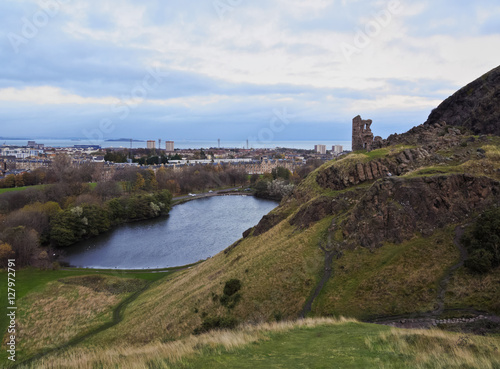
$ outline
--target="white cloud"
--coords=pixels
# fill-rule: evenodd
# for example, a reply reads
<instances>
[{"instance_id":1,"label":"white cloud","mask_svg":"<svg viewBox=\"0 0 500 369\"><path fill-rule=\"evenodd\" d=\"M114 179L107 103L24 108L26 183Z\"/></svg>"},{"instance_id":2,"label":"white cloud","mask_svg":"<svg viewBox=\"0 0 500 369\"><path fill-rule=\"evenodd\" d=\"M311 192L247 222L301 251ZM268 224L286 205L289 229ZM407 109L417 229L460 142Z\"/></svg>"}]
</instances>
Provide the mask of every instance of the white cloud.
<instances>
[{"instance_id":1,"label":"white cloud","mask_svg":"<svg viewBox=\"0 0 500 369\"><path fill-rule=\"evenodd\" d=\"M11 88L0 89L0 101L9 102L23 102L40 105L53 105L76 104L88 104L109 105L118 103L120 99L113 97L104 97L100 98L92 97L84 97L71 93L60 88L49 86L40 86L42 87Z\"/></svg>"},{"instance_id":2,"label":"white cloud","mask_svg":"<svg viewBox=\"0 0 500 369\"><path fill-rule=\"evenodd\" d=\"M441 100L431 99L418 96L394 95L387 95L385 96L370 100L364 99L357 100L351 103L349 108L353 111L382 110L411 110L424 108L431 109L438 106L441 102Z\"/></svg>"}]
</instances>

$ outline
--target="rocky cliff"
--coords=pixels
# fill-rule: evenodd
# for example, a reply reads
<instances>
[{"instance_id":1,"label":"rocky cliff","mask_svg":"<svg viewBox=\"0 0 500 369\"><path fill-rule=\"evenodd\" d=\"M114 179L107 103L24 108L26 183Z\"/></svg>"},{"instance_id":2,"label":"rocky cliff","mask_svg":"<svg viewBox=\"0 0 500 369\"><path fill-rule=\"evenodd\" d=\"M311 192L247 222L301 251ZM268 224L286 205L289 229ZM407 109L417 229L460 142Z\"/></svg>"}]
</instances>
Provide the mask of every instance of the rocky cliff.
<instances>
[{"instance_id":1,"label":"rocky cliff","mask_svg":"<svg viewBox=\"0 0 500 369\"><path fill-rule=\"evenodd\" d=\"M471 130L474 134L489 134L500 135L500 68L499 66L461 89L447 99L431 112L426 123L428 125L432 125L444 121L449 125L457 126L461 126Z\"/></svg>"}]
</instances>

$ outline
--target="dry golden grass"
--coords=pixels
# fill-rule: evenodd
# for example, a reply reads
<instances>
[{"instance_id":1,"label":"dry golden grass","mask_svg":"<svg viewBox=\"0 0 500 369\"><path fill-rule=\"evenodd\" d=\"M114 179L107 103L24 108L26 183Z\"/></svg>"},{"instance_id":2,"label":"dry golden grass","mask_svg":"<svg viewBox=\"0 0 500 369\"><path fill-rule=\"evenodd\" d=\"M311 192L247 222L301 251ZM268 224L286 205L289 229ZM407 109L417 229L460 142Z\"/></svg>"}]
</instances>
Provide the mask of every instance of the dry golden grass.
<instances>
[{"instance_id":1,"label":"dry golden grass","mask_svg":"<svg viewBox=\"0 0 500 369\"><path fill-rule=\"evenodd\" d=\"M491 160L494 161L499 162L500 160L500 147L493 145L487 145L482 148L486 151L486 157Z\"/></svg>"},{"instance_id":2,"label":"dry golden grass","mask_svg":"<svg viewBox=\"0 0 500 369\"><path fill-rule=\"evenodd\" d=\"M37 361L28 367L41 369L70 368L79 369L108 368L118 368L122 369L149 368L151 363L157 364L155 367L168 367L164 360L173 363L185 358L201 353L206 349L217 350L233 350L257 341L270 339L265 333L274 332L279 333L286 332L299 328L311 328L324 325L341 325L357 321L350 319L341 318L337 319L327 318L307 319L296 321L287 321L261 324L257 325L243 325L233 330L212 331L198 336L190 336L183 339L171 342L154 342L140 346L128 344L122 344L111 348L93 347L80 347L71 349L65 352L48 356Z\"/></svg>"},{"instance_id":3,"label":"dry golden grass","mask_svg":"<svg viewBox=\"0 0 500 369\"><path fill-rule=\"evenodd\" d=\"M18 338L18 349L23 352L23 356L27 356L40 350L58 346L83 333L97 327L107 321L111 321L112 308L120 302L125 294L113 293L97 290L95 285L89 286L79 285L78 281L81 277L64 279L72 284L57 281L49 283L42 291L30 294L19 301ZM121 279L114 277L99 277L106 283L120 283Z\"/></svg>"},{"instance_id":4,"label":"dry golden grass","mask_svg":"<svg viewBox=\"0 0 500 369\"><path fill-rule=\"evenodd\" d=\"M389 332L380 334L379 338L368 338L364 341L370 349L378 349L382 348L395 354L404 356L412 363L411 367L417 369L445 368L492 369L498 368L500 364L500 340L495 338L451 333L438 330L405 330L393 329Z\"/></svg>"}]
</instances>

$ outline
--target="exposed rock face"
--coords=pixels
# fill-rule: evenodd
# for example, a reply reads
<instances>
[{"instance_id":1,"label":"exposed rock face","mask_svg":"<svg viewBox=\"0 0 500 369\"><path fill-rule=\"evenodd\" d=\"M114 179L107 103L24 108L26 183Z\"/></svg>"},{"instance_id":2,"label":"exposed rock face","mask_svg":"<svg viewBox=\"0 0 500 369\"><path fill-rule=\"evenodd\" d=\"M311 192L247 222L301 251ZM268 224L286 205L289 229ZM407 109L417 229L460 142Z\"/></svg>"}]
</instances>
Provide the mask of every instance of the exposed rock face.
<instances>
[{"instance_id":1,"label":"exposed rock face","mask_svg":"<svg viewBox=\"0 0 500 369\"><path fill-rule=\"evenodd\" d=\"M284 219L278 214L273 213L269 213L269 214L263 216L263 217L259 222L254 228L253 236L257 236L266 232L273 227L279 223L279 222ZM248 236L250 232L249 232L245 235Z\"/></svg>"},{"instance_id":2,"label":"exposed rock face","mask_svg":"<svg viewBox=\"0 0 500 369\"><path fill-rule=\"evenodd\" d=\"M337 166L333 166L319 173L315 180L321 187L336 190L342 190L351 186L360 184L364 182L371 181L394 175L400 175L434 161L438 161L436 157L426 150L422 148L416 148L414 149L407 149L395 155L384 158L378 159L365 163L358 163L347 171L339 169Z\"/></svg>"},{"instance_id":3,"label":"exposed rock face","mask_svg":"<svg viewBox=\"0 0 500 369\"><path fill-rule=\"evenodd\" d=\"M425 125L432 125L444 121L449 125L466 127L476 134L489 134L500 135L500 68L499 66L461 89L447 99L431 112Z\"/></svg>"},{"instance_id":4,"label":"exposed rock face","mask_svg":"<svg viewBox=\"0 0 500 369\"><path fill-rule=\"evenodd\" d=\"M411 238L416 232L420 232L424 235L430 235L436 229L451 223L460 222L476 211L480 211L500 200L500 183L487 177L475 177L461 174L448 176L422 177L409 179L395 178L388 178L373 185L350 211L347 219L340 225L343 231L345 246L354 247L358 245L370 248L379 246L385 241L398 243Z\"/></svg>"},{"instance_id":5,"label":"exposed rock face","mask_svg":"<svg viewBox=\"0 0 500 369\"><path fill-rule=\"evenodd\" d=\"M408 145L419 145L430 151L438 149L443 149L458 145L461 140L462 132L457 128L447 125L447 123L443 121L432 125L424 124L417 126L402 134L395 134L391 135L386 139L379 143L381 147L401 144Z\"/></svg>"},{"instance_id":6,"label":"exposed rock face","mask_svg":"<svg viewBox=\"0 0 500 369\"><path fill-rule=\"evenodd\" d=\"M350 205L349 199L347 197L334 199L327 197L322 197L317 199L311 204L299 210L295 216L290 220L290 224L301 228L305 228L314 223L329 215L339 213L348 209ZM354 192L347 194L348 197L354 197Z\"/></svg>"}]
</instances>

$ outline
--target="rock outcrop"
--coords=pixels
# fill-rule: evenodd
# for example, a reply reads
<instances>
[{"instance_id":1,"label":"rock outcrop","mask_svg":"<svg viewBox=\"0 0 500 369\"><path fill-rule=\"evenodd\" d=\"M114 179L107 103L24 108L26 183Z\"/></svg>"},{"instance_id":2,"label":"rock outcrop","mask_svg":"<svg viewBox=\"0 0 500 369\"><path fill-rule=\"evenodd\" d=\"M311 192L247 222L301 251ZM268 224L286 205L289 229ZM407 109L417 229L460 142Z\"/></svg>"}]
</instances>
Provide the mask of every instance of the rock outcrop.
<instances>
[{"instance_id":1,"label":"rock outcrop","mask_svg":"<svg viewBox=\"0 0 500 369\"><path fill-rule=\"evenodd\" d=\"M447 99L431 112L425 124L431 126L437 123L445 121L448 125L465 127L476 134L489 134L500 135L500 67L497 67L464 87Z\"/></svg>"},{"instance_id":2,"label":"rock outcrop","mask_svg":"<svg viewBox=\"0 0 500 369\"><path fill-rule=\"evenodd\" d=\"M449 224L460 222L471 216L473 212L479 212L494 204L498 204L500 200L500 182L486 177L476 177L464 174L457 175L410 178L388 178L375 183L349 212L347 219L332 228L341 227L343 233L345 246L350 247L361 246L371 248L380 246L384 241L398 243L411 238L418 232L426 236L432 234L436 229L441 228Z\"/></svg>"},{"instance_id":3,"label":"rock outcrop","mask_svg":"<svg viewBox=\"0 0 500 369\"><path fill-rule=\"evenodd\" d=\"M420 167L434 162L436 163L440 161L439 157L429 152L423 148L415 148L413 149L406 149L396 154L390 155L386 157L369 161L364 163L358 162L348 169L333 165L317 175L316 180L321 187L336 190L342 190L352 186L394 175L398 176Z\"/></svg>"}]
</instances>

